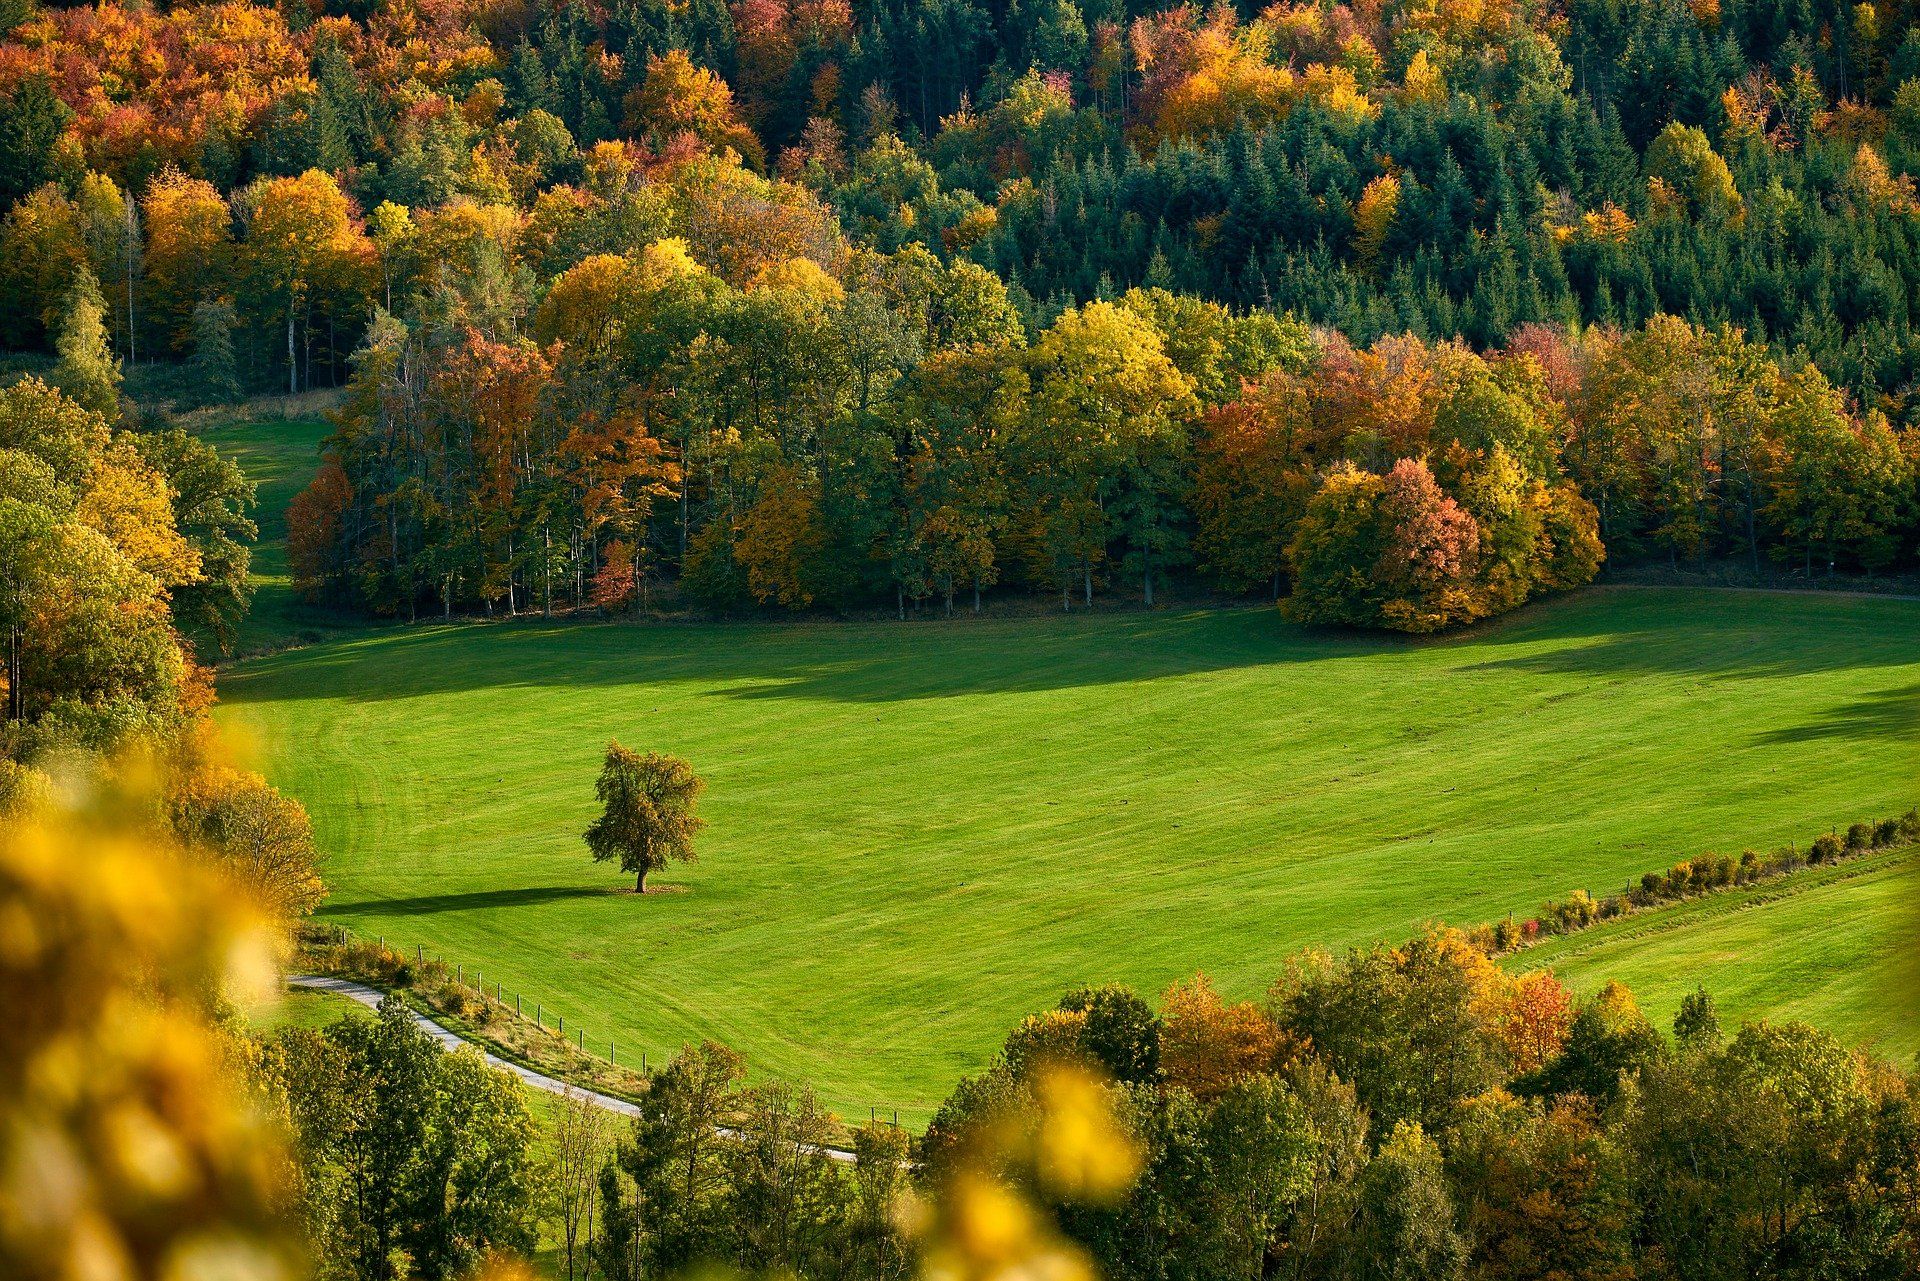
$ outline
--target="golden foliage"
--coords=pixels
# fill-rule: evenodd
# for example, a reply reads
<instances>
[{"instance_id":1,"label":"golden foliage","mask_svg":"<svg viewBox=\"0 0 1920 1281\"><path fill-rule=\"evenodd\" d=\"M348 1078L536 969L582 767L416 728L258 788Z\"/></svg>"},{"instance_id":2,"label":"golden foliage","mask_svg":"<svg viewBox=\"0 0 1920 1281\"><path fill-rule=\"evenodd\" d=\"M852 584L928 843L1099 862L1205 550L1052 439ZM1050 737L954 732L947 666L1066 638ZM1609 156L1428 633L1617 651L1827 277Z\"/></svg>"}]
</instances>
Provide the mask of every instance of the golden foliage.
<instances>
[{"instance_id":1,"label":"golden foliage","mask_svg":"<svg viewBox=\"0 0 1920 1281\"><path fill-rule=\"evenodd\" d=\"M45 1278L167 1278L219 1275L274 1281L297 1271L283 1214L287 1162L277 1134L246 1105L208 1012L218 998L264 998L277 980L271 932L212 874L194 867L132 820L154 788L146 770L133 768L131 789L115 796L98 793L78 812L47 809L0 825L0 1274L23 1281Z\"/></svg>"},{"instance_id":2,"label":"golden foliage","mask_svg":"<svg viewBox=\"0 0 1920 1281\"><path fill-rule=\"evenodd\" d=\"M1142 1153L1117 1116L1113 1093L1099 1078L1080 1067L1058 1064L1040 1068L1027 1102L969 1133L961 1159L928 1199L906 1197L898 1212L904 1228L920 1242L922 1281L1093 1281L1095 1273L1083 1250L1062 1235L1043 1206L1049 1202L1110 1205L1122 1198L1140 1172Z\"/></svg>"},{"instance_id":3,"label":"golden foliage","mask_svg":"<svg viewBox=\"0 0 1920 1281\"><path fill-rule=\"evenodd\" d=\"M1854 190L1869 203L1896 213L1909 214L1915 212L1915 179L1910 175L1893 175L1882 157L1870 144L1862 142L1856 151L1849 180Z\"/></svg>"},{"instance_id":4,"label":"golden foliage","mask_svg":"<svg viewBox=\"0 0 1920 1281\"><path fill-rule=\"evenodd\" d=\"M76 513L80 522L105 536L136 568L153 577L164 589L192 583L200 574L200 556L176 529L167 482L141 459L130 441L121 438L93 467Z\"/></svg>"},{"instance_id":5,"label":"golden foliage","mask_svg":"<svg viewBox=\"0 0 1920 1281\"><path fill-rule=\"evenodd\" d=\"M1398 208L1401 186L1398 177L1390 173L1377 176L1368 183L1354 209L1355 236L1354 241L1355 254L1362 265L1370 269L1376 267L1385 238Z\"/></svg>"},{"instance_id":6,"label":"golden foliage","mask_svg":"<svg viewBox=\"0 0 1920 1281\"><path fill-rule=\"evenodd\" d=\"M1280 1068L1296 1048L1263 1008L1250 1001L1229 1005L1218 995L1206 975L1196 975L1193 980L1172 985L1162 997L1162 1066L1169 1084L1186 1089L1202 1100L1218 1096L1241 1079Z\"/></svg>"}]
</instances>

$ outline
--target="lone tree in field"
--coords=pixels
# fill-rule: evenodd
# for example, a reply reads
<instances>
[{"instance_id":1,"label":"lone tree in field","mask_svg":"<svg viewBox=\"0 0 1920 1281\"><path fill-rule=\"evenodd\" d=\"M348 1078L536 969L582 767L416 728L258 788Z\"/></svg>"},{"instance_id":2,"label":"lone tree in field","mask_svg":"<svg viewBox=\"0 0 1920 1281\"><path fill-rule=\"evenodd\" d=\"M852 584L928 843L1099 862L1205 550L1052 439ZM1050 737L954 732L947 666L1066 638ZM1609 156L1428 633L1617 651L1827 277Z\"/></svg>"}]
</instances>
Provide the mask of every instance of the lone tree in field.
<instances>
[{"instance_id":1,"label":"lone tree in field","mask_svg":"<svg viewBox=\"0 0 1920 1281\"><path fill-rule=\"evenodd\" d=\"M583 836L596 861L618 860L623 871L636 873L636 893L644 893L647 874L664 867L670 859L694 862L693 838L706 824L692 812L705 783L685 760L649 752L643 755L631 751L611 741L595 791L605 810L588 828Z\"/></svg>"}]
</instances>

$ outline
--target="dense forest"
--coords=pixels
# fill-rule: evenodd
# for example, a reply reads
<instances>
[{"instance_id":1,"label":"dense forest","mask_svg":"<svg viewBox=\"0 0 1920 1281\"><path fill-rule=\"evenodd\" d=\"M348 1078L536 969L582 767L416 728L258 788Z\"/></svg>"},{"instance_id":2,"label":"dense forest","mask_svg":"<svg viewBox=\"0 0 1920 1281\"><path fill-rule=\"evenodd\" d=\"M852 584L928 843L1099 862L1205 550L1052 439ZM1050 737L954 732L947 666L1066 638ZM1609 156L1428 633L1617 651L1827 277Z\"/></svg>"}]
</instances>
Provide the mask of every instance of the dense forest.
<instances>
[{"instance_id":1,"label":"dense forest","mask_svg":"<svg viewBox=\"0 0 1920 1281\"><path fill-rule=\"evenodd\" d=\"M662 581L710 608L972 602L994 585L1090 599L1182 576L1217 591L1284 595L1304 619L1433 631L1593 577L1603 559L1767 557L1802 574L1899 566L1916 543L1912 377L1920 37L1902 11L1766 3L1181 5L911 3L287 3L11 9L0 55L0 342L71 362L86 323L104 327L105 361L157 361L178 405L345 384L338 434L292 521L296 571L305 590L384 614L645 604Z\"/></svg>"}]
</instances>

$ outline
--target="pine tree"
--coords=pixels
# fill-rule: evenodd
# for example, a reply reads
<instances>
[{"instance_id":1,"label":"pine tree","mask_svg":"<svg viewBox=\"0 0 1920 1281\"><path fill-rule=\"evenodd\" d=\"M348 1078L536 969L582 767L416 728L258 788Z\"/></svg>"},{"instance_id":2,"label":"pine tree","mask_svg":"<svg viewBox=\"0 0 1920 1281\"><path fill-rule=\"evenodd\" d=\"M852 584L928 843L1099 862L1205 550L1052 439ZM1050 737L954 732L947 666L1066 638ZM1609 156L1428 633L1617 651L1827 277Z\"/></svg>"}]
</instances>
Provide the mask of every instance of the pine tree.
<instances>
[{"instance_id":1,"label":"pine tree","mask_svg":"<svg viewBox=\"0 0 1920 1281\"><path fill-rule=\"evenodd\" d=\"M194 349L191 364L193 379L193 399L204 404L232 404L241 399L232 335L237 322L233 307L223 299L202 302L193 310L192 323Z\"/></svg>"}]
</instances>

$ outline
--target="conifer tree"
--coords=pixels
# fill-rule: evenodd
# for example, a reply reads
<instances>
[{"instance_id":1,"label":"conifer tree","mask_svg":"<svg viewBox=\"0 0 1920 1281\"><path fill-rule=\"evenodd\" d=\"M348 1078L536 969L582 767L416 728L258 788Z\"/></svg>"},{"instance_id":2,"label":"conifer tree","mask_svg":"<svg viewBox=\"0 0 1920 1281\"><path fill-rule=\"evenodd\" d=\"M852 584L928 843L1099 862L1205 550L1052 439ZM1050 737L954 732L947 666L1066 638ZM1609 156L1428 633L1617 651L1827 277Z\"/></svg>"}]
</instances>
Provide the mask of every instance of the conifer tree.
<instances>
[{"instance_id":1,"label":"conifer tree","mask_svg":"<svg viewBox=\"0 0 1920 1281\"><path fill-rule=\"evenodd\" d=\"M192 396L203 404L233 404L241 399L232 335L237 321L232 305L223 299L204 301L195 307L192 318L194 351L191 363L193 378Z\"/></svg>"}]
</instances>

